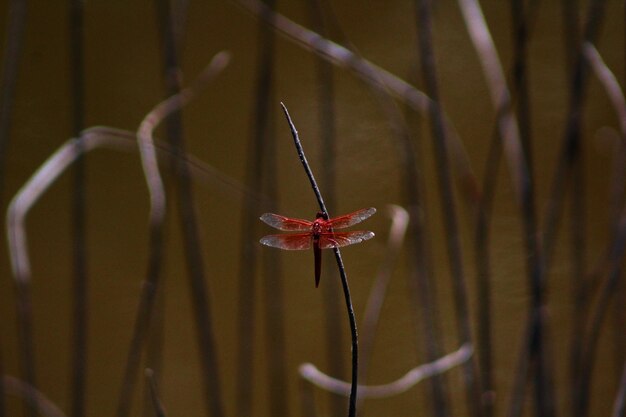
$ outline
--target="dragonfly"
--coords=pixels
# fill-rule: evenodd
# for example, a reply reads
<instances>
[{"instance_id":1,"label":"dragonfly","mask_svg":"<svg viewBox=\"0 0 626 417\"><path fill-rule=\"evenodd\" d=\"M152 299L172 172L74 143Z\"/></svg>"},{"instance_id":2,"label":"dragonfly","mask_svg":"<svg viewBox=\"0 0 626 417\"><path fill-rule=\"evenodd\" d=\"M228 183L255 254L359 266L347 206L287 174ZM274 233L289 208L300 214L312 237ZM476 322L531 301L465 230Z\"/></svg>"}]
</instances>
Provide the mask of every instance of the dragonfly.
<instances>
[{"instance_id":1,"label":"dragonfly","mask_svg":"<svg viewBox=\"0 0 626 417\"><path fill-rule=\"evenodd\" d=\"M338 248L358 243L375 237L374 233L370 231L359 231L337 232L335 230L349 227L361 222L373 215L377 211L373 207L363 209L344 215L329 219L321 212L317 213L316 218L312 221L287 217L271 213L265 213L259 218L265 223L279 230L298 233L269 235L260 238L260 243L264 245L285 250L308 250L313 246L315 269L315 287L319 285L321 270L321 249Z\"/></svg>"}]
</instances>

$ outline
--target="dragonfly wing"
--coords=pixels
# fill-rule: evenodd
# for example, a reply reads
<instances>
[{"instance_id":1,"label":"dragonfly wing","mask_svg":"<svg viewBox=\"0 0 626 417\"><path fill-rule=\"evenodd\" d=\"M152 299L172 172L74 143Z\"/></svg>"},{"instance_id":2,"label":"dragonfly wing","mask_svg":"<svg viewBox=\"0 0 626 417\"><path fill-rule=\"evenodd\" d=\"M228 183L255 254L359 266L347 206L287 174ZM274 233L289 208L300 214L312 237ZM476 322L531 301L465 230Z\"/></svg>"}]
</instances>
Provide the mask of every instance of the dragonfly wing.
<instances>
[{"instance_id":1,"label":"dragonfly wing","mask_svg":"<svg viewBox=\"0 0 626 417\"><path fill-rule=\"evenodd\" d=\"M271 213L265 213L259 218L264 222L270 226L283 231L310 231L312 227L312 222L306 220L291 218Z\"/></svg>"},{"instance_id":2,"label":"dragonfly wing","mask_svg":"<svg viewBox=\"0 0 626 417\"><path fill-rule=\"evenodd\" d=\"M348 214L333 218L328 220L328 225L333 228L345 228L361 222L371 216L376 212L375 208L371 207L371 208L362 209Z\"/></svg>"},{"instance_id":3,"label":"dragonfly wing","mask_svg":"<svg viewBox=\"0 0 626 417\"><path fill-rule=\"evenodd\" d=\"M324 233L320 235L320 246L322 249L326 249L338 247L342 247L361 242L372 238L375 236L373 232L369 231L352 231L350 232L346 232L340 233L336 232L332 233Z\"/></svg>"},{"instance_id":4,"label":"dragonfly wing","mask_svg":"<svg viewBox=\"0 0 626 417\"><path fill-rule=\"evenodd\" d=\"M268 235L262 238L260 241L264 245L286 250L306 250L310 248L312 239L310 233L305 233L301 234L294 234L272 235Z\"/></svg>"}]
</instances>

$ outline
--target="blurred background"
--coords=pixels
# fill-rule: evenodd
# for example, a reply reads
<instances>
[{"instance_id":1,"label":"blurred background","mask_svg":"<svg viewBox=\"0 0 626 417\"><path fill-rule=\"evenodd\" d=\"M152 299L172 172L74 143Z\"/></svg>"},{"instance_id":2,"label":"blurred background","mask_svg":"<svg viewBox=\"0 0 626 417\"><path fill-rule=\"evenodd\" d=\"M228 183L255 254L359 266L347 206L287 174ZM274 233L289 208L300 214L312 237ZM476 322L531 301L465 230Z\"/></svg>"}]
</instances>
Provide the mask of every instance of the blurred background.
<instances>
[{"instance_id":1,"label":"blurred background","mask_svg":"<svg viewBox=\"0 0 626 417\"><path fill-rule=\"evenodd\" d=\"M263 19L236 1L87 1L63 2L5 0L0 8L3 62L0 153L0 205L4 214L17 192L56 150L86 127L105 126L134 132L145 115L162 100L193 81L218 51L229 51L230 63L179 113L158 129L160 166L168 199L165 220L150 237L150 202L138 151L131 146L93 150L47 188L26 217L31 285L16 286L6 239L0 241L0 372L32 384L69 416L153 415L152 402L146 399L145 367L154 369L159 396L170 416L337 416L346 413L348 400L301 380L297 367L307 361L334 377L350 381L350 333L341 284L331 251L325 251L321 288L314 288L312 252L283 252L257 243L271 229L257 219L265 211L312 220L319 207L296 153L280 103L287 105L332 216L372 206L379 212L357 228L376 232L376 239L342 249L358 325L382 266L391 255L389 279L375 332L359 335L372 343L365 383L385 385L413 368L471 343L475 352L468 363L389 398L363 400L359 415L423 416L622 416L626 378L622 377L626 356L626 287L620 271L623 230L617 227L623 204L624 134L609 95L581 54L581 38L590 41L619 82L624 85L624 1L480 1L507 80L524 152L513 153L530 169L526 200L521 200L507 151L501 151L498 119L509 107L493 105L488 77L469 35L460 2L281 1L268 7L356 53L345 63L331 62L283 31L291 26L267 13ZM390 87L380 89L380 74L363 82L361 57L432 96L429 74L434 75L439 106L418 109ZM411 224L396 258L388 245L390 204L402 205L411 215ZM0 416L30 415L12 380L5 379ZM442 110L460 140L436 136L437 108ZM146 289L157 289L153 306L139 303ZM142 357L128 358L134 333ZM32 307L20 317L17 310L28 293ZM434 73L424 66L427 50L433 48ZM123 385L125 372L135 385ZM154 288L144 282L159 279Z\"/></svg>"}]
</instances>

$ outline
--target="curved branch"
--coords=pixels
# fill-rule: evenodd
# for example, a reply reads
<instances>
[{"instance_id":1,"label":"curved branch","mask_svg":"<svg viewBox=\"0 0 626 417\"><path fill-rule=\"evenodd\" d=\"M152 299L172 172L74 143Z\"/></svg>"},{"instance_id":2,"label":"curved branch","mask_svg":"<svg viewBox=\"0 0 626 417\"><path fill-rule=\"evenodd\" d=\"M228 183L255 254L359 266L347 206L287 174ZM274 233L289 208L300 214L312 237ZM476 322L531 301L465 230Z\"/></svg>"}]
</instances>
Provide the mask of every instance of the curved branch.
<instances>
[{"instance_id":1,"label":"curved branch","mask_svg":"<svg viewBox=\"0 0 626 417\"><path fill-rule=\"evenodd\" d=\"M494 108L498 111L499 115L498 125L503 142L503 146L508 159L513 185L520 204L524 199L524 193L529 176L526 160L520 139L517 121L511 109L510 96L506 83L506 79L491 36L479 4L476 0L458 0L470 37L479 56L479 60L483 68Z\"/></svg>"},{"instance_id":2,"label":"curved branch","mask_svg":"<svg viewBox=\"0 0 626 417\"><path fill-rule=\"evenodd\" d=\"M14 377L7 375L1 375L0 381L6 393L10 394L23 399L36 411L47 417L67 417L61 409L42 393L30 384Z\"/></svg>"},{"instance_id":3,"label":"curved branch","mask_svg":"<svg viewBox=\"0 0 626 417\"><path fill-rule=\"evenodd\" d=\"M117 139L129 137L126 132L114 129L108 129L108 133L114 132L113 136L93 129L88 129L79 137L67 142L47 159L12 199L7 210L6 221L8 247L17 296L17 315L19 334L20 360L28 380L32 379L34 358L33 326L30 287L31 270L25 225L26 216L32 207L60 174L72 164L82 154L111 141L111 136ZM216 55L209 65L192 85L159 105L144 119L139 129L139 146L150 192L151 204L151 226L158 225L165 211L165 203L162 184L156 163L156 152L152 134L154 127L168 114L187 103L197 92L202 87L225 67L229 59L228 53L223 52ZM148 307L145 316L149 317ZM114 135L121 132L120 136Z\"/></svg>"},{"instance_id":4,"label":"curved branch","mask_svg":"<svg viewBox=\"0 0 626 417\"><path fill-rule=\"evenodd\" d=\"M220 52L215 56L193 84L160 103L144 117L137 131L143 168L150 195L151 209L150 220L152 224L162 221L166 208L164 188L161 176L159 172L155 147L152 134L157 125L170 114L179 109L192 100L203 87L216 75L223 70L230 60L230 55L226 52Z\"/></svg>"},{"instance_id":5,"label":"curved branch","mask_svg":"<svg viewBox=\"0 0 626 417\"><path fill-rule=\"evenodd\" d=\"M387 384L381 385L358 385L359 399L372 398L385 398L405 392L424 379L443 373L469 360L473 352L473 347L469 344L464 344L461 348L435 361L415 367L409 371L403 376L396 380ZM325 374L319 370L311 363L304 363L299 368L299 372L302 377L317 386L328 391L339 395L348 396L350 392L351 385L347 382L332 377Z\"/></svg>"},{"instance_id":6,"label":"curved branch","mask_svg":"<svg viewBox=\"0 0 626 417\"><path fill-rule=\"evenodd\" d=\"M626 101L618 81L613 73L608 67L597 50L591 42L583 42L583 54L593 70L596 76L603 86L608 97L612 104L618 118L623 144L626 142Z\"/></svg>"},{"instance_id":7,"label":"curved branch","mask_svg":"<svg viewBox=\"0 0 626 417\"><path fill-rule=\"evenodd\" d=\"M128 146L127 140L136 137L133 133L119 129L104 127L93 127L85 130L81 133L81 137L72 139L67 142L48 158L15 195L8 206L6 219L7 237L10 259L14 278L18 284L30 284L31 274L30 261L27 248L27 238L25 228L25 218L32 207L49 187L57 180L61 173L71 165L81 153L86 153L97 148L107 146ZM151 136L155 126L168 114L187 103L195 96L196 90L200 88L225 67L229 59L228 53L222 52L215 56L207 68L191 86L157 106L143 121L139 130L144 139L139 139L140 149L145 144L150 152L155 148L154 142ZM200 163L190 158L189 162L196 166ZM153 157L149 156L148 163Z\"/></svg>"}]
</instances>

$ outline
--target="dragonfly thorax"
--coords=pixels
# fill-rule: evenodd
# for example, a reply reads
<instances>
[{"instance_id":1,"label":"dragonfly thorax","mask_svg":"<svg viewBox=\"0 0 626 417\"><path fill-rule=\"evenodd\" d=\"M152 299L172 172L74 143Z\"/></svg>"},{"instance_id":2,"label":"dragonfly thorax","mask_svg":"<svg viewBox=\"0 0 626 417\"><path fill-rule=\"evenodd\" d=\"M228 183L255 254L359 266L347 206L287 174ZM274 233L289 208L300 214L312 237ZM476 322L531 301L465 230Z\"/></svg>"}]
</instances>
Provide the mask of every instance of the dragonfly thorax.
<instances>
[{"instance_id":1,"label":"dragonfly thorax","mask_svg":"<svg viewBox=\"0 0 626 417\"><path fill-rule=\"evenodd\" d=\"M324 223L327 222L323 219L319 219L318 217L313 223L312 228L312 232L314 235L318 235L325 231Z\"/></svg>"}]
</instances>

